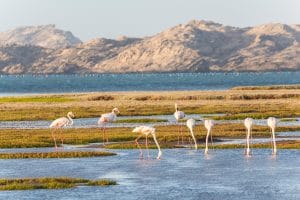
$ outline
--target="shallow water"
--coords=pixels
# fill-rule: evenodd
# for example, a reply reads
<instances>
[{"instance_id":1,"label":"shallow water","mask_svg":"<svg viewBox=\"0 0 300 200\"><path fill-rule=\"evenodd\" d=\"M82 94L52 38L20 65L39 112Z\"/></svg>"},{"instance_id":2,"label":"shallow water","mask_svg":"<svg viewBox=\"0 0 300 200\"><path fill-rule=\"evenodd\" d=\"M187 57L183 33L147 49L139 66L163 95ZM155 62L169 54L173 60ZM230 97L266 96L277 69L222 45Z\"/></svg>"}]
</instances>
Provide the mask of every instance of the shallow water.
<instances>
[{"instance_id":1,"label":"shallow water","mask_svg":"<svg viewBox=\"0 0 300 200\"><path fill-rule=\"evenodd\" d=\"M222 141L218 142L218 144L244 144L246 143L245 139L233 139L221 138L217 138ZM277 143L279 141L296 140L300 140L300 132L289 132L290 134L296 136L294 137L289 135L288 136L288 132L286 132L287 135L284 135L289 137L277 137L276 139ZM271 138L253 138L250 142L254 144L261 143L270 143L272 141Z\"/></svg>"},{"instance_id":2,"label":"shallow water","mask_svg":"<svg viewBox=\"0 0 300 200\"><path fill-rule=\"evenodd\" d=\"M38 120L36 121L0 121L0 129L3 128L48 128L52 121L53 120ZM165 125L174 124L176 123L175 119L173 115L152 115L150 116L120 116L117 118L121 120L124 119L157 119L162 119L167 120L167 122L163 122L147 123L147 125L155 126L160 125ZM97 123L99 118L80 118L78 119L74 119L74 123L72 127L75 128L85 128L98 127ZM105 126L108 127L134 127L145 124L146 123L110 123ZM221 116L224 114L202 114L204 115L196 114L190 114L185 116L188 118L200 119L202 115L203 116Z\"/></svg>"},{"instance_id":3,"label":"shallow water","mask_svg":"<svg viewBox=\"0 0 300 200\"><path fill-rule=\"evenodd\" d=\"M55 93L78 92L111 91L146 91L153 90L157 91L168 90L221 90L230 88L235 86L260 85L296 84L300 84L300 72L266 72L264 73L169 73L127 74L101 74L79 75L10 75L0 75L0 96L4 96L19 95L31 93Z\"/></svg>"},{"instance_id":4,"label":"shallow water","mask_svg":"<svg viewBox=\"0 0 300 200\"><path fill-rule=\"evenodd\" d=\"M147 125L154 126L177 124L173 115L151 115L149 116L120 116L117 118L121 120L124 119L160 119L167 120L167 122L143 123L110 123L105 126L108 127L134 127L147 124ZM52 121L53 120L37 120L35 121L0 121L0 129L3 128L48 128ZM98 127L97 122L99 118L80 118L78 119L74 119L74 123L72 127L75 128L89 128ZM186 115L186 119L190 118L197 119L201 119L205 116L222 116L225 114L190 114ZM300 126L300 121L284 121L278 123L278 126ZM219 120L215 123L239 123L243 124L245 120ZM266 119L253 120L256 125L266 125ZM202 122L197 121L197 124L201 124ZM185 124L183 121L181 124Z\"/></svg>"},{"instance_id":5,"label":"shallow water","mask_svg":"<svg viewBox=\"0 0 300 200\"><path fill-rule=\"evenodd\" d=\"M138 150L116 150L118 156L98 158L60 159L47 159L1 160L0 169L0 177L16 178L21 177L62 176L80 177L93 179L102 178L108 178L116 180L119 185L106 187L82 187L65 190L48 190L12 191L0 192L0 199L118 199L210 199L221 200L250 199L265 200L300 199L300 151L292 150L280 150L277 159L270 159L270 150L258 148L250 159L244 159L243 150L216 150L210 158L204 158L202 150L197 151L185 149L173 149L171 150L163 150L163 160L138 160ZM150 150L153 157L157 154L157 150Z\"/></svg>"}]
</instances>

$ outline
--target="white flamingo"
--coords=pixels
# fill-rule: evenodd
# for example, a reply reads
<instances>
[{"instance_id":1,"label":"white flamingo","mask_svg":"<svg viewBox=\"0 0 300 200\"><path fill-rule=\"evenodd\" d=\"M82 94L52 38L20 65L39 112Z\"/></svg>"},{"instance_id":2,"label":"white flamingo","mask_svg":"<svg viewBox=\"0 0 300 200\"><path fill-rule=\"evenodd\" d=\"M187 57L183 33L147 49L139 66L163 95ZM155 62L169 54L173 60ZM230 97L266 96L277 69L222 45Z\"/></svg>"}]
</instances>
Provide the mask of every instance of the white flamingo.
<instances>
[{"instance_id":1,"label":"white flamingo","mask_svg":"<svg viewBox=\"0 0 300 200\"><path fill-rule=\"evenodd\" d=\"M194 119L188 119L186 123L186 124L189 129L193 139L195 146L196 151L197 149L197 142L194 135L193 128L195 127L196 123Z\"/></svg>"},{"instance_id":2,"label":"white flamingo","mask_svg":"<svg viewBox=\"0 0 300 200\"><path fill-rule=\"evenodd\" d=\"M134 128L134 130L132 132L140 134L135 140L135 142L137 145L140 151L140 157L143 158L143 153L141 148L138 142L138 141L141 137L145 135L146 137L146 147L148 154L148 158L150 158L148 146L148 138L149 134L151 134L158 149L158 154L157 159L160 159L162 155L162 153L160 147L156 138L155 128L148 126L141 126Z\"/></svg>"},{"instance_id":3,"label":"white flamingo","mask_svg":"<svg viewBox=\"0 0 300 200\"><path fill-rule=\"evenodd\" d=\"M250 154L250 136L252 139L252 127L254 123L253 119L251 118L247 118L244 120L244 124L247 130L246 139L246 148L245 152L246 156L248 156L249 158Z\"/></svg>"},{"instance_id":4,"label":"white flamingo","mask_svg":"<svg viewBox=\"0 0 300 200\"><path fill-rule=\"evenodd\" d=\"M106 142L108 142L108 137L106 133L106 124L109 123L116 121L117 117L117 113L118 114L120 113L118 109L119 108L114 108L111 113L108 113L102 114L98 121L98 125L100 125L102 129L103 135L103 143L106 139Z\"/></svg>"},{"instance_id":5,"label":"white flamingo","mask_svg":"<svg viewBox=\"0 0 300 200\"><path fill-rule=\"evenodd\" d=\"M211 137L211 142L213 146L212 134L211 132L213 125L214 127L215 122L214 121L210 119L206 119L204 122L204 125L207 130L206 143L205 153L207 156L208 152L208 140L210 134Z\"/></svg>"},{"instance_id":6,"label":"white flamingo","mask_svg":"<svg viewBox=\"0 0 300 200\"><path fill-rule=\"evenodd\" d=\"M183 144L183 138L182 129L182 125L180 124L179 123L179 120L184 118L185 117L185 113L183 111L179 111L177 103L175 103L175 111L174 116L176 120L177 126L179 124L178 130L178 145L179 143L179 139L181 134L181 138Z\"/></svg>"},{"instance_id":7,"label":"white flamingo","mask_svg":"<svg viewBox=\"0 0 300 200\"><path fill-rule=\"evenodd\" d=\"M275 136L275 130L277 123L277 122L276 118L272 117L269 117L267 120L267 124L270 128L272 133L271 140L272 138L271 144L272 142L272 155L276 155L277 154L277 150Z\"/></svg>"},{"instance_id":8,"label":"white flamingo","mask_svg":"<svg viewBox=\"0 0 300 200\"><path fill-rule=\"evenodd\" d=\"M68 112L67 115L67 117L62 117L55 120L51 123L49 127L53 129L53 131L51 131L52 137L54 141L55 145L56 150L57 149L57 145L56 140L54 133L54 129L58 129L57 130L67 126L71 126L73 125L73 121L72 118L74 118L74 114L72 112ZM61 132L61 136L62 148L63 146L63 137Z\"/></svg>"}]
</instances>

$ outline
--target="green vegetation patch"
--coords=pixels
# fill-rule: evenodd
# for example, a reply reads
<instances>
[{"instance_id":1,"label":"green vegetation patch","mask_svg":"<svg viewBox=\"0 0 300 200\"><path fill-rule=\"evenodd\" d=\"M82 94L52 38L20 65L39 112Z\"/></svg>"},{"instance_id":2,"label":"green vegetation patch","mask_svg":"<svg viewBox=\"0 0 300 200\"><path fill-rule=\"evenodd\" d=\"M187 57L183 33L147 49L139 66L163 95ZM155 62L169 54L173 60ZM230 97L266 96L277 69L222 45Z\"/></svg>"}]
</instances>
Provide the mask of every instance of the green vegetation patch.
<instances>
[{"instance_id":1,"label":"green vegetation patch","mask_svg":"<svg viewBox=\"0 0 300 200\"><path fill-rule=\"evenodd\" d=\"M292 122L299 121L295 118L283 118L279 120L282 122Z\"/></svg>"},{"instance_id":2,"label":"green vegetation patch","mask_svg":"<svg viewBox=\"0 0 300 200\"><path fill-rule=\"evenodd\" d=\"M73 99L69 97L61 96L55 96L51 95L53 96L35 96L29 97L31 96L17 97L4 97L0 98L0 103L25 103L32 102L49 103L60 103L73 101Z\"/></svg>"},{"instance_id":3,"label":"green vegetation patch","mask_svg":"<svg viewBox=\"0 0 300 200\"><path fill-rule=\"evenodd\" d=\"M300 89L300 85L298 84L292 84L290 85L279 85L263 86L239 86L231 88L231 90L272 90L289 89Z\"/></svg>"},{"instance_id":4,"label":"green vegetation patch","mask_svg":"<svg viewBox=\"0 0 300 200\"><path fill-rule=\"evenodd\" d=\"M0 159L27 159L32 158L32 159L36 158L40 159L55 158L72 158L91 157L96 157L111 156L116 155L115 153L107 152L87 151L69 151L71 152L63 151L59 151L55 152L30 152L10 153L0 153Z\"/></svg>"},{"instance_id":5,"label":"green vegetation patch","mask_svg":"<svg viewBox=\"0 0 300 200\"><path fill-rule=\"evenodd\" d=\"M21 148L44 147L54 147L54 143L51 134L51 130L47 129L0 129L0 148ZM64 138L64 144L77 145L86 145L92 143L98 143L103 142L103 132L98 128L70 128L53 132L57 139L58 145L60 145L60 138ZM215 138L219 137L226 138L245 138L245 128L243 123L228 123L226 124L216 124L213 128L212 133ZM138 134L132 132L133 128L119 127L121 128L108 128L106 131L109 137L109 142L117 142L134 141L138 136ZM172 142L176 142L179 135L178 130L179 126L171 125L166 126L155 126L157 138L160 144ZM270 131L268 127L255 125L253 128L253 137L270 137ZM205 139L207 131L202 124L196 126L194 130L195 136L199 141ZM277 127L275 132L292 132L300 130L300 126L288 126L284 127ZM182 127L183 135L186 137L190 136L188 128L184 125ZM152 141L152 136L148 138Z\"/></svg>"},{"instance_id":6,"label":"green vegetation patch","mask_svg":"<svg viewBox=\"0 0 300 200\"><path fill-rule=\"evenodd\" d=\"M300 149L300 140L287 140L285 141L281 141L277 142L277 148L280 149ZM241 148L245 148L245 144L219 144L215 145L214 144L214 148L219 149L230 149ZM255 144L253 144L252 143L251 148L272 148L270 143L259 143ZM197 147L205 149L205 145L200 145Z\"/></svg>"},{"instance_id":7,"label":"green vegetation patch","mask_svg":"<svg viewBox=\"0 0 300 200\"><path fill-rule=\"evenodd\" d=\"M46 177L44 178L34 178L12 179L0 179L0 191L7 190L24 190L45 189L64 189L73 188L79 186L103 186L114 185L118 184L115 181L111 180L101 179L103 180L92 180L76 178L65 177L51 178Z\"/></svg>"}]
</instances>

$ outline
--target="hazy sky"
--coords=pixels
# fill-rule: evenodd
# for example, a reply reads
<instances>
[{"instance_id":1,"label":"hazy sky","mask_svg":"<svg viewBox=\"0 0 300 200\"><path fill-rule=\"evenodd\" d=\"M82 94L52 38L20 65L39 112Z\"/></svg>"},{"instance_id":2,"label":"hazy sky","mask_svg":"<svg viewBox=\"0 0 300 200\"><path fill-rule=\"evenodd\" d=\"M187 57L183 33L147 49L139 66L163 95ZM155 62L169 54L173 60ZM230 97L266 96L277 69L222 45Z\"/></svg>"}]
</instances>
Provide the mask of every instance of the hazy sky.
<instances>
[{"instance_id":1,"label":"hazy sky","mask_svg":"<svg viewBox=\"0 0 300 200\"><path fill-rule=\"evenodd\" d=\"M85 41L92 38L101 37L114 38L120 35L135 36L142 36L151 35L159 32L166 28L195 19L211 20L228 25L244 27L271 22L277 22L295 24L300 24L300 0L0 0L0 32L17 26L49 24L56 24L58 28L72 31L76 36Z\"/></svg>"}]
</instances>

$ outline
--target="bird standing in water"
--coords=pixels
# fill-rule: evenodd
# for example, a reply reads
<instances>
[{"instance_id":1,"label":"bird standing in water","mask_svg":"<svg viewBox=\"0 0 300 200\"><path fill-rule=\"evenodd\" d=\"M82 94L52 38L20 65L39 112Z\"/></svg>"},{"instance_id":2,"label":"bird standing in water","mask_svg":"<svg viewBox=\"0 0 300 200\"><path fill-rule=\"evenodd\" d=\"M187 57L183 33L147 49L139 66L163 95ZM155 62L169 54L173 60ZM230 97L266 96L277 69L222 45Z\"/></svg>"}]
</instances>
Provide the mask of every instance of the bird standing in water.
<instances>
[{"instance_id":1,"label":"bird standing in water","mask_svg":"<svg viewBox=\"0 0 300 200\"><path fill-rule=\"evenodd\" d=\"M157 159L160 159L162 155L162 153L158 142L156 138L155 128L148 126L141 126L134 128L134 130L132 132L140 134L135 140L135 142L137 145L140 151L140 158L143 158L143 153L141 148L138 142L138 141L142 136L146 136L146 147L148 155L148 158L150 158L148 146L148 136L151 135L152 135L153 138L156 145L158 149L158 154Z\"/></svg>"},{"instance_id":2,"label":"bird standing in water","mask_svg":"<svg viewBox=\"0 0 300 200\"><path fill-rule=\"evenodd\" d=\"M71 118L74 118L74 114L72 112L68 112L67 115L67 117L62 117L55 120L51 123L50 127L52 130L51 132L53 140L54 140L55 145L55 149L57 149L56 137L55 137L54 133L54 129L58 130L58 129L62 130L63 127L70 126L74 125L73 124L73 119ZM61 143L62 148L63 146L63 140L62 131L60 133Z\"/></svg>"},{"instance_id":3,"label":"bird standing in water","mask_svg":"<svg viewBox=\"0 0 300 200\"><path fill-rule=\"evenodd\" d=\"M250 157L250 138L252 138L252 127L254 123L253 124L253 119L251 118L246 118L244 122L244 124L247 130L246 137L246 146L245 155L248 157Z\"/></svg>"},{"instance_id":4,"label":"bird standing in water","mask_svg":"<svg viewBox=\"0 0 300 200\"><path fill-rule=\"evenodd\" d=\"M269 117L267 120L267 125L270 127L271 131L271 135L272 133L271 138L272 150L272 154L274 157L277 153L276 141L275 136L275 131L277 123L277 122L276 118L272 117Z\"/></svg>"},{"instance_id":5,"label":"bird standing in water","mask_svg":"<svg viewBox=\"0 0 300 200\"><path fill-rule=\"evenodd\" d=\"M213 142L212 135L211 131L213 126L215 125L214 121L210 119L206 119L204 122L204 125L207 130L206 143L205 153L207 156L208 152L208 140L210 134L211 137L211 143L213 147Z\"/></svg>"},{"instance_id":6,"label":"bird standing in water","mask_svg":"<svg viewBox=\"0 0 300 200\"><path fill-rule=\"evenodd\" d=\"M181 118L182 120L185 116L185 113L184 112L179 110L178 107L177 102L175 105L175 111L174 116L176 120L177 125L179 125L178 128L178 143L179 145L179 140L181 135L181 140L183 144L183 135L182 130L182 126L179 122Z\"/></svg>"},{"instance_id":7,"label":"bird standing in water","mask_svg":"<svg viewBox=\"0 0 300 200\"><path fill-rule=\"evenodd\" d=\"M102 130L103 136L103 143L105 140L107 144L108 142L108 135L106 133L106 125L107 123L111 123L115 121L116 121L117 117L117 115L121 112L119 112L118 108L114 108L111 113L108 113L102 114L98 121L98 125L100 125Z\"/></svg>"},{"instance_id":8,"label":"bird standing in water","mask_svg":"<svg viewBox=\"0 0 300 200\"><path fill-rule=\"evenodd\" d=\"M195 145L195 149L197 150L197 142L194 135L193 128L195 127L196 123L194 119L188 119L186 123L186 124L189 129Z\"/></svg>"}]
</instances>

